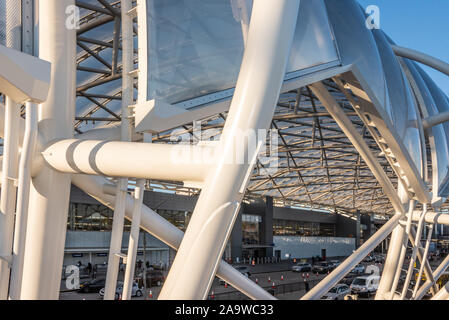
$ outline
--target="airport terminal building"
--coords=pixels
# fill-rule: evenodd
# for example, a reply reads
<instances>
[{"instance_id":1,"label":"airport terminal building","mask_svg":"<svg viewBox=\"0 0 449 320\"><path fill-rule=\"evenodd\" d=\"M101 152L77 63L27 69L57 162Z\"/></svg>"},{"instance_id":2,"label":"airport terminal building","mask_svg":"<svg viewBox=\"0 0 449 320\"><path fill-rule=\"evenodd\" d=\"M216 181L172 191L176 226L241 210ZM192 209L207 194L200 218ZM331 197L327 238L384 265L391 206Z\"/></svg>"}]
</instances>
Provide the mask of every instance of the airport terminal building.
<instances>
[{"instance_id":1,"label":"airport terminal building","mask_svg":"<svg viewBox=\"0 0 449 320\"><path fill-rule=\"evenodd\" d=\"M348 256L384 222L374 219L375 215L363 214L333 213L296 207L292 208L275 206L271 197L244 200L224 253L224 258L235 263L251 258L276 257L280 259L297 258L310 258L314 256L339 257ZM94 265L106 262L110 244L110 234L112 223L113 211L76 187L72 186L67 226L64 265L75 264L80 261L84 264L90 262ZM144 203L180 229L185 231L198 197L165 192L145 191ZM141 229L138 250L138 260L144 260L144 250L146 259L151 264L170 264L176 252L151 235ZM126 220L123 238L123 253L127 248L131 223Z\"/></svg>"}]
</instances>

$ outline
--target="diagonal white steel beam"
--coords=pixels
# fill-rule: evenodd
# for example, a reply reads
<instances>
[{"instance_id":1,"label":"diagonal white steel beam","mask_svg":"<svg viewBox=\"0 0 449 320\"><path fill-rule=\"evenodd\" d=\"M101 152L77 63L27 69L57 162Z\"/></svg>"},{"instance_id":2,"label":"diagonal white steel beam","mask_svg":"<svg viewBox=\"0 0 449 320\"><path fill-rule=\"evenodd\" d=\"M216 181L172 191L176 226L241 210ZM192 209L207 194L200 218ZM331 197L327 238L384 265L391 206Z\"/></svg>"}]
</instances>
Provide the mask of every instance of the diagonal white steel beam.
<instances>
[{"instance_id":1,"label":"diagonal white steel beam","mask_svg":"<svg viewBox=\"0 0 449 320\"><path fill-rule=\"evenodd\" d=\"M250 177L262 140L258 140L258 147L252 149L248 138L241 134L249 132L258 133L259 129L269 129L283 81L298 16L299 0L259 0L254 2L246 47L229 114L219 143L215 155L217 162L209 172L182 242L158 299L205 299L209 291L235 220ZM241 152L243 163L233 158L237 152ZM265 144L266 135L262 138Z\"/></svg>"}]
</instances>

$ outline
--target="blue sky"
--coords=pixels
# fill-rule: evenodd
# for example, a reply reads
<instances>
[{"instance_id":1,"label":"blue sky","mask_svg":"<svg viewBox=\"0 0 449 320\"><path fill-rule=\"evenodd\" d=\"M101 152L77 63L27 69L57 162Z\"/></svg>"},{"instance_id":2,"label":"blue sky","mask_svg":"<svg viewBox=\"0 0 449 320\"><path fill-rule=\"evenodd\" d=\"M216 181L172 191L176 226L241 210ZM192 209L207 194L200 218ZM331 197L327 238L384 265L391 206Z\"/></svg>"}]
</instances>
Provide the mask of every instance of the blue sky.
<instances>
[{"instance_id":1,"label":"blue sky","mask_svg":"<svg viewBox=\"0 0 449 320\"><path fill-rule=\"evenodd\" d=\"M370 5L377 5L380 10L380 26L398 45L414 49L434 56L446 62L449 62L449 20L448 16L449 10L449 0L359 0L359 3L365 8ZM424 68L445 93L449 95L449 77L442 74L429 68Z\"/></svg>"}]
</instances>

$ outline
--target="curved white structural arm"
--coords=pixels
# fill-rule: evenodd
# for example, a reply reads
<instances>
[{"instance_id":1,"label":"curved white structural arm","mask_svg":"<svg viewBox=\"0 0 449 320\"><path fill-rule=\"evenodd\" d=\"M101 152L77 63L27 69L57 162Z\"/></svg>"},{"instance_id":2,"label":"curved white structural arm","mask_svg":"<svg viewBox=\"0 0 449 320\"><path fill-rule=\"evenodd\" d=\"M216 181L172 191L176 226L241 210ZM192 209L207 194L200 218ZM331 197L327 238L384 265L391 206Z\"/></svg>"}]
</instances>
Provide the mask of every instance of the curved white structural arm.
<instances>
[{"instance_id":1,"label":"curved white structural arm","mask_svg":"<svg viewBox=\"0 0 449 320\"><path fill-rule=\"evenodd\" d=\"M419 62L435 69L449 76L449 64L441 60L431 56L415 50L398 46L396 45L392 45L392 48L395 54L399 56Z\"/></svg>"},{"instance_id":2,"label":"curved white structural arm","mask_svg":"<svg viewBox=\"0 0 449 320\"><path fill-rule=\"evenodd\" d=\"M154 236L174 249L178 249L184 236L183 232L145 205L142 205L141 222L141 227ZM221 261L218 266L217 275L219 277L241 292L245 294L252 299L265 300L276 299L262 288L225 262ZM110 208L114 209L115 197L108 195L103 192L103 185L109 181L102 177L74 174L72 177L72 183L94 198ZM134 201L129 195L126 201L126 218L132 220Z\"/></svg>"}]
</instances>

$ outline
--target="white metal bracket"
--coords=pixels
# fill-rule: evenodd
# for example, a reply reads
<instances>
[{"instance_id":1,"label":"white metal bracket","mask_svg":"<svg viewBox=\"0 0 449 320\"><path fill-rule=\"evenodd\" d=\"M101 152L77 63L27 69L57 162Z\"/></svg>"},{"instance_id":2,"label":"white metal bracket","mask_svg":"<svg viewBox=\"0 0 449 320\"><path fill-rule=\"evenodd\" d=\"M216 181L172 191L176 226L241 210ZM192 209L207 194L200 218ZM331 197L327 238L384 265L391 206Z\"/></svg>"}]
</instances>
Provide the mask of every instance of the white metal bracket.
<instances>
[{"instance_id":1,"label":"white metal bracket","mask_svg":"<svg viewBox=\"0 0 449 320\"><path fill-rule=\"evenodd\" d=\"M122 259L124 264L127 264L127 255L123 253L115 253L114 255L119 258Z\"/></svg>"}]
</instances>

